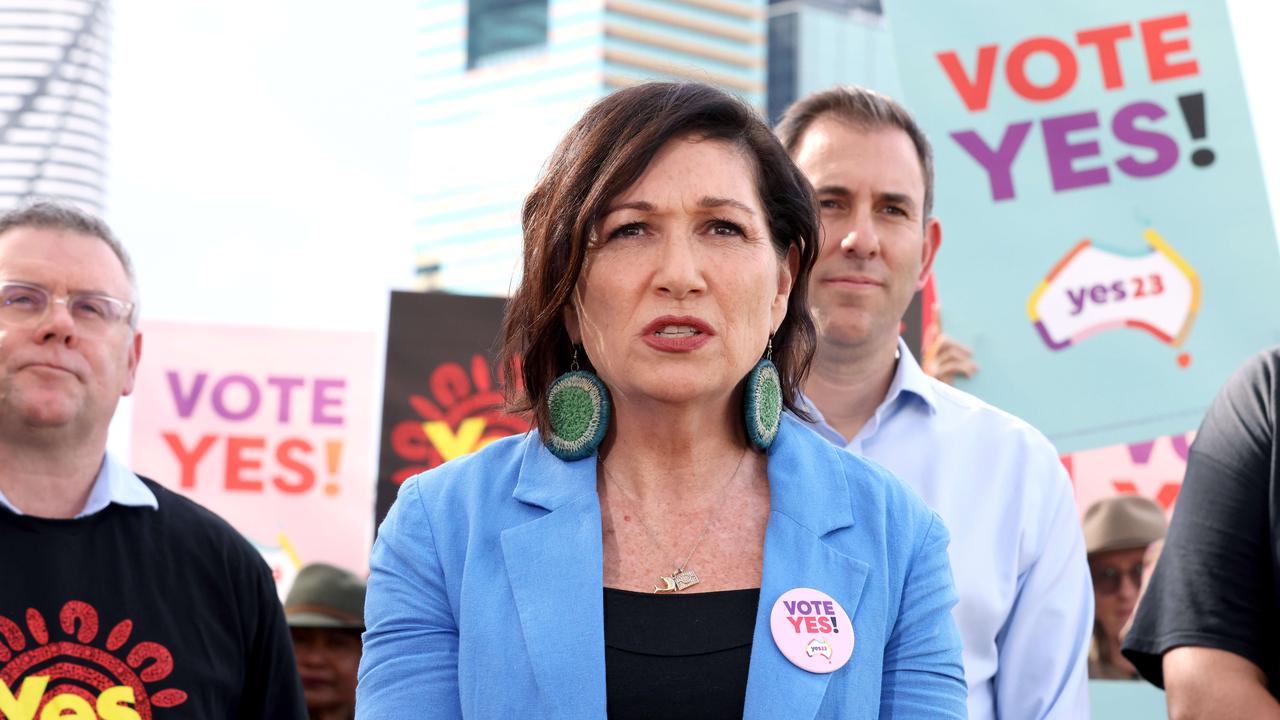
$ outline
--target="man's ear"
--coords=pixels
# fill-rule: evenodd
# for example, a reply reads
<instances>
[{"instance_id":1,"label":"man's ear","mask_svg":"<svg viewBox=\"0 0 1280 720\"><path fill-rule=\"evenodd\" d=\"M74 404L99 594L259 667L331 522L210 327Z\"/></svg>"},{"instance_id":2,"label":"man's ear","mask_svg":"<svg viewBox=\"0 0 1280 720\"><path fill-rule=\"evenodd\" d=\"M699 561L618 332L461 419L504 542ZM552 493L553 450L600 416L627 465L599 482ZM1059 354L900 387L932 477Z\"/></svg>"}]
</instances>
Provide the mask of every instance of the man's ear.
<instances>
[{"instance_id":1,"label":"man's ear","mask_svg":"<svg viewBox=\"0 0 1280 720\"><path fill-rule=\"evenodd\" d=\"M925 224L921 254L921 268L916 287L917 291L924 287L932 271L933 264L942 241L942 234L940 222L936 217L930 217Z\"/></svg>"},{"instance_id":2,"label":"man's ear","mask_svg":"<svg viewBox=\"0 0 1280 720\"><path fill-rule=\"evenodd\" d=\"M133 338L129 345L126 371L127 373L126 379L122 389L122 396L129 396L133 391L136 380L136 373L142 350L142 332L134 330L133 334Z\"/></svg>"}]
</instances>

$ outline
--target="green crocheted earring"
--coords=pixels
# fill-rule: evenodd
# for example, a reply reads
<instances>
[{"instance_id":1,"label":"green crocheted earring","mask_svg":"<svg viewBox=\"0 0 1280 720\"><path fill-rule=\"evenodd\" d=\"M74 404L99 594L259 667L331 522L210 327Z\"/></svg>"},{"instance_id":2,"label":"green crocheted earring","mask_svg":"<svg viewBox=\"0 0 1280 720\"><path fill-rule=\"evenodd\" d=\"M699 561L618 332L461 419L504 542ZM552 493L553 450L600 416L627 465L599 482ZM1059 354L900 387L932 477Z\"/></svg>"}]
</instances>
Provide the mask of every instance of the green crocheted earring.
<instances>
[{"instance_id":1,"label":"green crocheted earring","mask_svg":"<svg viewBox=\"0 0 1280 720\"><path fill-rule=\"evenodd\" d=\"M759 361L748 375L744 395L745 422L748 436L753 445L762 450L767 450L775 439L780 425L782 409L782 398L780 378L777 368L771 361L772 347L772 334L768 341L765 357Z\"/></svg>"},{"instance_id":2,"label":"green crocheted earring","mask_svg":"<svg viewBox=\"0 0 1280 720\"><path fill-rule=\"evenodd\" d=\"M544 444L552 454L565 461L580 460L592 454L604 439L610 419L610 404L607 388L593 372L580 370L577 363L578 347L574 346L570 370L556 378L549 387L546 400L551 424L544 437Z\"/></svg>"}]
</instances>

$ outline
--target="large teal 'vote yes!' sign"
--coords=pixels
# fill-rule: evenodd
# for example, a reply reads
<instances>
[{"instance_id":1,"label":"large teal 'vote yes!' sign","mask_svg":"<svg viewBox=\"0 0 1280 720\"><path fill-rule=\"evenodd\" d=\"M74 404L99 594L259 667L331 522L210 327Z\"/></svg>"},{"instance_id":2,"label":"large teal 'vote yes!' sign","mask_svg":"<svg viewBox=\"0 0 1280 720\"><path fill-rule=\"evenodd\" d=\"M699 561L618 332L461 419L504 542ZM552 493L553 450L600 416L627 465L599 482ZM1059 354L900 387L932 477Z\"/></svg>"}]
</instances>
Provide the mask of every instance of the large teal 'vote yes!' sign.
<instances>
[{"instance_id":1,"label":"large teal 'vote yes!' sign","mask_svg":"<svg viewBox=\"0 0 1280 720\"><path fill-rule=\"evenodd\" d=\"M992 201L1012 200L1017 196L1012 164L1022 152L1044 152L1050 184L1055 192L1109 184L1114 172L1138 179L1158 176L1173 170L1180 158L1179 138L1185 130L1191 142L1205 139L1205 97L1202 90L1177 96L1176 112L1186 127L1164 129L1157 122L1172 114L1159 99L1132 99L1105 118L1095 109L1009 122L998 137L987 139L975 130L953 130L948 134L986 173ZM965 60L956 49L937 53L940 67L969 113L988 110L998 74L1016 96L1033 104L1066 98L1081 81L1081 53L1088 53L1096 65L1097 77L1087 80L1107 91L1124 90L1127 77L1153 83L1200 76L1199 62L1191 52L1189 16L1185 11L1131 22L1126 21L1069 32L1069 41L1046 35L1027 37L1001 52L999 43L982 44ZM1141 43L1141 62L1126 68L1120 50L1123 42ZM1203 147L1189 154L1191 162L1202 167L1214 162L1213 150ZM1108 133L1122 153L1112 158L1102 157L1101 133ZM1031 71L1039 69L1042 80L1034 79Z\"/></svg>"},{"instance_id":2,"label":"large teal 'vote yes!' sign","mask_svg":"<svg viewBox=\"0 0 1280 720\"><path fill-rule=\"evenodd\" d=\"M937 168L937 212L945 239L935 267L947 333L972 346L983 371L961 387L1036 424L1065 452L1141 440L1194 430L1218 387L1247 355L1280 340L1280 263L1226 10L1221 0L1087 0L1049 5L1011 0L897 0L887 5L905 98L933 142Z\"/></svg>"}]
</instances>

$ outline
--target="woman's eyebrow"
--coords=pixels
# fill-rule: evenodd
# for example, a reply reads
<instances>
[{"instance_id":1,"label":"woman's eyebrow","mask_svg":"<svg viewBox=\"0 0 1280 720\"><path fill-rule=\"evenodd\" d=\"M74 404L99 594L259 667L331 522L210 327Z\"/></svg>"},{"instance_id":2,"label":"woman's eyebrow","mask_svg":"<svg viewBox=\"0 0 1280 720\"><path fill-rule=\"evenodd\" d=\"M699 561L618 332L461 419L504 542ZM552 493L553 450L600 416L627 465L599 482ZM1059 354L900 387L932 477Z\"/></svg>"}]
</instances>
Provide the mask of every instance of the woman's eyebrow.
<instances>
[{"instance_id":1,"label":"woman's eyebrow","mask_svg":"<svg viewBox=\"0 0 1280 720\"><path fill-rule=\"evenodd\" d=\"M628 209L644 212L654 212L654 206L649 202L641 200L631 201L616 204L608 207L605 212L606 215L617 211Z\"/></svg>"},{"instance_id":2,"label":"woman's eyebrow","mask_svg":"<svg viewBox=\"0 0 1280 720\"><path fill-rule=\"evenodd\" d=\"M751 215L755 215L755 211L747 205L735 199L708 196L703 198L698 202L699 207L709 209L727 206L733 207ZM645 212L655 212L655 205L646 201L639 200L620 203L611 206L605 211L606 215L617 211L630 209Z\"/></svg>"},{"instance_id":3,"label":"woman's eyebrow","mask_svg":"<svg viewBox=\"0 0 1280 720\"><path fill-rule=\"evenodd\" d=\"M754 210L742 202L730 198L708 197L704 197L699 202L699 206L703 208L714 208L726 206L730 206L740 210L750 215L755 215Z\"/></svg>"}]
</instances>

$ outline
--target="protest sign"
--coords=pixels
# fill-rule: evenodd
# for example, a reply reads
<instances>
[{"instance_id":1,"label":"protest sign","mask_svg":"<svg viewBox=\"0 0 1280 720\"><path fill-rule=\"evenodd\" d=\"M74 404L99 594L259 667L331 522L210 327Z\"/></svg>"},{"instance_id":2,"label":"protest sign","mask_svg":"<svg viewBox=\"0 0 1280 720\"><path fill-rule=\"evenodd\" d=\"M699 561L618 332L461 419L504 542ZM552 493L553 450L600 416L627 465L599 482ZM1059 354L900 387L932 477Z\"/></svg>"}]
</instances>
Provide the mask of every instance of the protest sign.
<instances>
[{"instance_id":1,"label":"protest sign","mask_svg":"<svg viewBox=\"0 0 1280 720\"><path fill-rule=\"evenodd\" d=\"M1097 0L1049 5L996 0L937 3L924 0L896 0L887 6L906 102L929 134L937 157L937 208L945 238L935 269L946 333L972 346L982 372L959 386L1033 423L1065 452L1139 441L1188 431L1197 425L1217 389L1245 357L1280 340L1280 318L1272 310L1280 299L1280 262L1227 15L1222 0L1138 0L1122 3Z\"/></svg>"},{"instance_id":2,"label":"protest sign","mask_svg":"<svg viewBox=\"0 0 1280 720\"><path fill-rule=\"evenodd\" d=\"M494 364L505 299L432 293L394 292L392 296L388 330L380 458L378 476L376 518L380 523L394 500L401 484L409 477L476 450L497 439L529 430L527 420L503 412L502 373Z\"/></svg>"},{"instance_id":3,"label":"protest sign","mask_svg":"<svg viewBox=\"0 0 1280 720\"><path fill-rule=\"evenodd\" d=\"M374 434L372 380L374 337L370 334L152 322L143 325L143 350L133 408L132 463L135 470L215 511L253 541L269 560L280 581L287 584L300 563L326 561L364 574L372 536L373 477L372 440Z\"/></svg>"}]
</instances>

